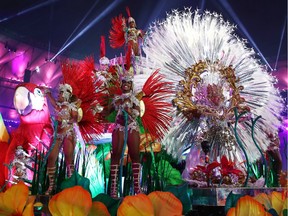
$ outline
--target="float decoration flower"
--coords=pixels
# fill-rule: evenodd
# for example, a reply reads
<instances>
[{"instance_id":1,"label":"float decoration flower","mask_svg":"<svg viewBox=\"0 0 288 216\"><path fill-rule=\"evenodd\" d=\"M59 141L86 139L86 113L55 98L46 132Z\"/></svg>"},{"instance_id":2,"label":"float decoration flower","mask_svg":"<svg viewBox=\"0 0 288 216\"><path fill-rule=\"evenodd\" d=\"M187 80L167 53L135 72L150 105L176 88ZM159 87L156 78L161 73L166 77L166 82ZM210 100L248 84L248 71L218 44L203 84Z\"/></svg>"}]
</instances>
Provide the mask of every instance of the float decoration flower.
<instances>
[{"instance_id":1,"label":"float decoration flower","mask_svg":"<svg viewBox=\"0 0 288 216\"><path fill-rule=\"evenodd\" d=\"M171 215L178 216L182 215L183 207L181 202L175 195L170 192L154 191L155 192L151 192L148 196L151 201L153 205L154 211L154 215L160 216L164 216Z\"/></svg>"},{"instance_id":2,"label":"float decoration flower","mask_svg":"<svg viewBox=\"0 0 288 216\"><path fill-rule=\"evenodd\" d=\"M241 215L246 216L253 215L265 215L280 216L287 215L287 206L288 202L287 195L285 190L282 192L273 191L271 194L261 193L253 197L246 195L245 197L241 194L234 194L230 193L226 200L225 211L228 211L227 216Z\"/></svg>"},{"instance_id":3,"label":"float decoration flower","mask_svg":"<svg viewBox=\"0 0 288 216\"><path fill-rule=\"evenodd\" d=\"M244 173L240 170L236 168L235 167L235 162L231 161L229 161L225 155L223 156L222 156L220 165L221 169L220 170L222 177L223 183L234 184L240 183L241 184L243 183L245 179L244 178ZM237 177L238 178L233 180L231 177L231 173L233 176L233 174L237 176Z\"/></svg>"},{"instance_id":4,"label":"float decoration flower","mask_svg":"<svg viewBox=\"0 0 288 216\"><path fill-rule=\"evenodd\" d=\"M101 202L97 201L96 201L92 203L92 206L90 212L88 216L96 216L94 215L101 216L110 216L110 214L106 206L106 205Z\"/></svg>"},{"instance_id":5,"label":"float decoration flower","mask_svg":"<svg viewBox=\"0 0 288 216\"><path fill-rule=\"evenodd\" d=\"M194 170L190 173L192 179L194 180L201 181L206 181L210 180L212 169L213 171L216 167L220 166L220 163L216 161L213 162L205 166L199 165L196 166Z\"/></svg>"},{"instance_id":6,"label":"float decoration flower","mask_svg":"<svg viewBox=\"0 0 288 216\"><path fill-rule=\"evenodd\" d=\"M154 210L153 205L151 201L147 195L143 194L138 194L134 196L125 196L117 211L117 216L136 216L134 215L143 216L154 216Z\"/></svg>"},{"instance_id":7,"label":"float decoration flower","mask_svg":"<svg viewBox=\"0 0 288 216\"><path fill-rule=\"evenodd\" d=\"M250 196L247 195L242 197L237 201L236 207L234 207L230 208L227 214L227 216L270 216L271 214L265 211L265 209L263 205Z\"/></svg>"},{"instance_id":8,"label":"float decoration flower","mask_svg":"<svg viewBox=\"0 0 288 216\"><path fill-rule=\"evenodd\" d=\"M53 196L49 202L48 206L49 210L53 216L68 216L66 215L75 216L87 216L90 211L92 204L92 199L90 193L86 190L84 189L80 186L73 186L75 187L68 188Z\"/></svg>"},{"instance_id":9,"label":"float decoration flower","mask_svg":"<svg viewBox=\"0 0 288 216\"><path fill-rule=\"evenodd\" d=\"M14 185L7 190L7 191L0 193L0 215L4 215L23 216L29 216L34 215L33 210L34 212L33 206L34 200L35 202L35 197L29 197L29 188L22 182L17 183L19 184Z\"/></svg>"},{"instance_id":10,"label":"float decoration flower","mask_svg":"<svg viewBox=\"0 0 288 216\"><path fill-rule=\"evenodd\" d=\"M287 203L288 201L286 192L285 191L281 192L283 193L274 191L271 194L271 200L272 208L275 209L278 215L283 215L283 212L286 208L287 210Z\"/></svg>"},{"instance_id":11,"label":"float decoration flower","mask_svg":"<svg viewBox=\"0 0 288 216\"><path fill-rule=\"evenodd\" d=\"M268 195L265 193L261 193L254 197L254 199L264 206L266 210L267 211L271 213L273 215L285 215L283 211L287 211L287 201L288 203L287 195L285 191L281 192L273 191L272 193Z\"/></svg>"}]
</instances>

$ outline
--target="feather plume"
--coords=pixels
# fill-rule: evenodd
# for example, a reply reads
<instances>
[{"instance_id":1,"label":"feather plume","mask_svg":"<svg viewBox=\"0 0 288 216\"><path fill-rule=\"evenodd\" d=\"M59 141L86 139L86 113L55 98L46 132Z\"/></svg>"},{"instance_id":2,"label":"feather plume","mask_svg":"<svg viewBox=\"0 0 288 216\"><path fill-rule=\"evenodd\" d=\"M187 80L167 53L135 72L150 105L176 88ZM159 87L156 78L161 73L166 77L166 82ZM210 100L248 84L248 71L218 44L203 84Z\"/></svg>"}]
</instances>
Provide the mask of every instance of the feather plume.
<instances>
[{"instance_id":1,"label":"feather plume","mask_svg":"<svg viewBox=\"0 0 288 216\"><path fill-rule=\"evenodd\" d=\"M164 139L164 144L174 156L181 156L182 151L200 143L203 138L214 140L212 147L219 150L212 151L210 156L214 159L226 155L229 160L244 162L243 153L236 139L234 132L235 117L232 110L228 110L228 106L235 107L241 110L244 106L254 118L261 116L255 127L254 138L264 152L270 144L264 132L265 127L269 127L276 132L281 122L280 114L283 107L279 91L274 87L275 79L257 59L257 55L252 48L247 47L246 41L236 36L234 32L235 27L222 19L221 15L207 11L201 14L197 11L192 12L189 7L182 11L174 10L168 14L166 20L156 22L151 25L143 47L147 60L142 62L148 68L152 65L156 68L161 68L161 73L165 75L167 80L177 87L177 92L193 95L184 100L202 114L198 119L188 119L185 113L174 115L172 127ZM257 160L261 155L252 139L252 124L247 116L248 121L240 120L237 126L238 137L248 155L250 162ZM201 82L194 86L186 86L190 93L184 92L184 88L179 82L197 83L194 79L188 77L189 70L195 72ZM223 103L218 103L207 98L209 88L215 89L221 92L218 96L222 97ZM208 67L204 70L194 68L201 62ZM237 96L238 100L231 102L231 88ZM228 74L230 68L234 77L234 82L230 82ZM224 115L224 111L230 112L231 115ZM223 68L228 72L223 76ZM208 114L207 110L214 110ZM241 101L240 105L234 105ZM218 119L219 115L224 118ZM224 139L229 136L229 140Z\"/></svg>"}]
</instances>

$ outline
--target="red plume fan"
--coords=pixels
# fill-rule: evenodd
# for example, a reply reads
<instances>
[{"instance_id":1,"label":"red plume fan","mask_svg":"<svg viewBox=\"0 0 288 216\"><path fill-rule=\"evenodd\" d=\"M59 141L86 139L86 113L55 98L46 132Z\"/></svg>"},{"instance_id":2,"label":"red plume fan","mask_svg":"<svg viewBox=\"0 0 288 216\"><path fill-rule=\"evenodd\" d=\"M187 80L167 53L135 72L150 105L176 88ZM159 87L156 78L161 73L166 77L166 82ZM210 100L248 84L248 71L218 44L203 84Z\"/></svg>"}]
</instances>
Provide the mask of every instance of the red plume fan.
<instances>
[{"instance_id":1,"label":"red plume fan","mask_svg":"<svg viewBox=\"0 0 288 216\"><path fill-rule=\"evenodd\" d=\"M125 22L125 18L124 18L121 13L119 16L112 18L112 26L110 30L109 31L109 38L110 46L113 48L118 48L122 47L125 43L125 37L124 33L123 28L126 24Z\"/></svg>"},{"instance_id":2,"label":"red plume fan","mask_svg":"<svg viewBox=\"0 0 288 216\"><path fill-rule=\"evenodd\" d=\"M99 80L95 80L94 76L95 66L94 60L92 56L90 57L86 57L84 60L76 62L77 61L67 61L62 64L62 71L64 82L70 84L73 89L73 93L82 101L81 106L83 112L83 116L80 122L78 122L80 132L82 136L86 143L92 142L94 140L99 138L101 133L103 133L104 129L103 123L104 119L101 113L96 113L93 108L97 105L102 106L104 110L106 101L105 98L105 93L101 89L102 82Z\"/></svg>"},{"instance_id":3,"label":"red plume fan","mask_svg":"<svg viewBox=\"0 0 288 216\"><path fill-rule=\"evenodd\" d=\"M144 93L142 100L145 105L145 110L144 114L141 118L144 127L150 134L154 139L163 139L164 135L169 129L172 118L171 119L170 113L173 107L171 103L166 101L166 98L169 98L172 93L174 93L171 82L164 81L164 76L159 73L159 70L156 70L147 80L144 85L142 89Z\"/></svg>"}]
</instances>

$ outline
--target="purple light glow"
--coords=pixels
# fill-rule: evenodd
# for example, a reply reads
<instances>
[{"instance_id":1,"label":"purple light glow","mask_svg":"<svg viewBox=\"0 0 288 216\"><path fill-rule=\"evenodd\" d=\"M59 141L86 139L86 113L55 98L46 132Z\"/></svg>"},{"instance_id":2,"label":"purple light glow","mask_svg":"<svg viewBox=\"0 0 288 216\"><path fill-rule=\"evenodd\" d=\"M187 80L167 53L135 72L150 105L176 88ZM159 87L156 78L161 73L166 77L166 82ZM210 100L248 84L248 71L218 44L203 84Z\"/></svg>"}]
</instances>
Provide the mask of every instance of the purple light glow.
<instances>
[{"instance_id":1,"label":"purple light glow","mask_svg":"<svg viewBox=\"0 0 288 216\"><path fill-rule=\"evenodd\" d=\"M48 81L48 84L54 74L55 69L51 67L53 66L50 65L48 69L48 71L47 69L45 74L46 76L45 82L47 83Z\"/></svg>"},{"instance_id":2,"label":"purple light glow","mask_svg":"<svg viewBox=\"0 0 288 216\"><path fill-rule=\"evenodd\" d=\"M14 59L13 60L11 64L11 68L12 74L14 74L17 78L22 77L24 76L25 70L27 66L29 60L30 59L24 56L26 55L21 55L19 56Z\"/></svg>"},{"instance_id":3,"label":"purple light glow","mask_svg":"<svg viewBox=\"0 0 288 216\"><path fill-rule=\"evenodd\" d=\"M9 119L14 120L19 118L19 115L16 110L10 110L9 113Z\"/></svg>"}]
</instances>

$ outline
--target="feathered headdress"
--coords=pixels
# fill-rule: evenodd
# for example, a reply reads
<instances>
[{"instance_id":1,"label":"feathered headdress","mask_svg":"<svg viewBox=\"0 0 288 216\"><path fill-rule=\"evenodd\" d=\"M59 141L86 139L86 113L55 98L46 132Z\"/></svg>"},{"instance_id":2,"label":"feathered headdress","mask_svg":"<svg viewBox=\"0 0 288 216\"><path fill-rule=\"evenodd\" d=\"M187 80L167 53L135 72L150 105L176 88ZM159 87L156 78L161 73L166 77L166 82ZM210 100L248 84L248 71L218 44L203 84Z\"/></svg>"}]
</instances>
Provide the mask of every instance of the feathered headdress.
<instances>
[{"instance_id":1,"label":"feathered headdress","mask_svg":"<svg viewBox=\"0 0 288 216\"><path fill-rule=\"evenodd\" d=\"M69 92L71 95L73 93L73 89L72 89L71 85L70 85L66 83L62 84L59 85L59 90L62 91Z\"/></svg>"},{"instance_id":2,"label":"feathered headdress","mask_svg":"<svg viewBox=\"0 0 288 216\"><path fill-rule=\"evenodd\" d=\"M106 51L105 40L105 36L101 36L100 49L100 56L99 63L102 65L109 65L110 61L109 60L106 56Z\"/></svg>"},{"instance_id":3,"label":"feathered headdress","mask_svg":"<svg viewBox=\"0 0 288 216\"><path fill-rule=\"evenodd\" d=\"M70 85L66 83L62 84L60 84L59 87L59 91L62 92L63 97L65 101L67 101L71 98L73 90L71 86L72 85Z\"/></svg>"},{"instance_id":4,"label":"feathered headdress","mask_svg":"<svg viewBox=\"0 0 288 216\"><path fill-rule=\"evenodd\" d=\"M131 18L131 15L129 7L126 7L126 11L128 16L128 23L134 22L136 26L136 24L135 20L132 16Z\"/></svg>"}]
</instances>

